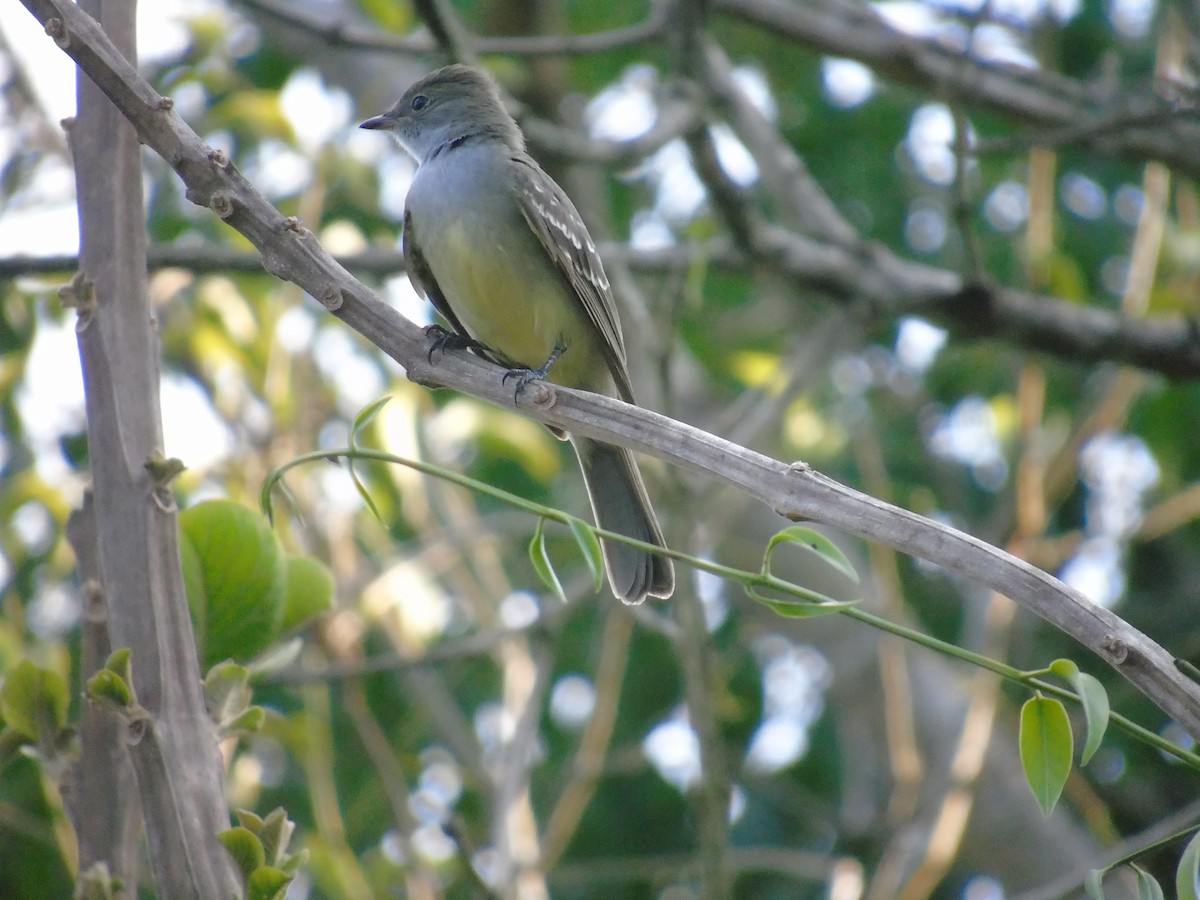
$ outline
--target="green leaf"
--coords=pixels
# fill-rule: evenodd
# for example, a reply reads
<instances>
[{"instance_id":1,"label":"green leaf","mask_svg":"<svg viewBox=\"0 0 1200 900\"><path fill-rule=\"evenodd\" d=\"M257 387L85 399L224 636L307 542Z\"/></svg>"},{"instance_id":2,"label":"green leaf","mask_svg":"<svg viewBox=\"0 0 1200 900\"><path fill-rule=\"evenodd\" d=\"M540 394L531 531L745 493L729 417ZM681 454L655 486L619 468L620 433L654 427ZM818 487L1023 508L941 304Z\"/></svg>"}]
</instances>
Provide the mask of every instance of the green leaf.
<instances>
[{"instance_id":1,"label":"green leaf","mask_svg":"<svg viewBox=\"0 0 1200 900\"><path fill-rule=\"evenodd\" d=\"M87 695L92 701L121 710L129 709L134 703L132 692L127 683L116 673L108 669L101 669L88 680L86 688Z\"/></svg>"},{"instance_id":2,"label":"green leaf","mask_svg":"<svg viewBox=\"0 0 1200 900\"><path fill-rule=\"evenodd\" d=\"M1176 873L1176 891L1178 900L1198 900L1200 896L1200 888L1197 883L1200 878L1200 831L1194 834L1182 853Z\"/></svg>"},{"instance_id":3,"label":"green leaf","mask_svg":"<svg viewBox=\"0 0 1200 900\"><path fill-rule=\"evenodd\" d=\"M1085 743L1080 756L1081 765L1086 765L1098 749L1102 741L1108 725L1110 714L1110 702L1105 688L1095 677L1081 672L1073 661L1066 659L1057 659L1050 666L1051 671L1068 682L1080 697L1084 710L1087 730Z\"/></svg>"},{"instance_id":4,"label":"green leaf","mask_svg":"<svg viewBox=\"0 0 1200 900\"><path fill-rule=\"evenodd\" d=\"M378 414L392 399L390 395L386 395L372 402L362 409L355 417L352 424L350 435L350 445L353 447L357 446L357 435L375 419Z\"/></svg>"},{"instance_id":5,"label":"green leaf","mask_svg":"<svg viewBox=\"0 0 1200 900\"><path fill-rule=\"evenodd\" d=\"M298 853L290 855L280 862L278 868L290 875L294 875L296 871L308 861L309 854L307 849L302 849Z\"/></svg>"},{"instance_id":6,"label":"green leaf","mask_svg":"<svg viewBox=\"0 0 1200 900\"><path fill-rule=\"evenodd\" d=\"M256 835L260 833L264 824L264 820L252 811L243 809L237 809L235 815L239 824Z\"/></svg>"},{"instance_id":7,"label":"green leaf","mask_svg":"<svg viewBox=\"0 0 1200 900\"><path fill-rule=\"evenodd\" d=\"M247 879L245 896L247 900L282 900L286 894L288 884L292 881L292 876L276 868L269 866L262 866L254 871Z\"/></svg>"},{"instance_id":8,"label":"green leaf","mask_svg":"<svg viewBox=\"0 0 1200 900\"><path fill-rule=\"evenodd\" d=\"M1021 762L1029 785L1045 814L1049 815L1056 804L1070 771L1073 751L1073 739L1068 715L1062 703L1056 699L1043 697L1039 694L1023 704L1021 712L1019 741Z\"/></svg>"},{"instance_id":9,"label":"green leaf","mask_svg":"<svg viewBox=\"0 0 1200 900\"><path fill-rule=\"evenodd\" d=\"M185 578L189 602L199 633L203 634L202 663L206 668L224 659L249 660L270 646L278 636L286 585L284 561L275 538L263 518L248 508L229 501L213 500L187 509L180 514L181 535L194 552L198 578Z\"/></svg>"},{"instance_id":10,"label":"green leaf","mask_svg":"<svg viewBox=\"0 0 1200 900\"><path fill-rule=\"evenodd\" d=\"M281 634L297 630L318 616L333 608L334 580L331 570L316 559L305 555L287 557L285 561L285 593L279 629Z\"/></svg>"},{"instance_id":11,"label":"green leaf","mask_svg":"<svg viewBox=\"0 0 1200 900\"><path fill-rule=\"evenodd\" d=\"M358 434L371 423L382 409L390 400L391 396L384 396L371 403L359 412L352 425L349 436L349 445L352 451L358 448ZM355 457L353 453L347 455L347 469L356 490L375 519L386 525L378 508L366 485L362 481L355 465Z\"/></svg>"},{"instance_id":12,"label":"green leaf","mask_svg":"<svg viewBox=\"0 0 1200 900\"><path fill-rule=\"evenodd\" d=\"M589 524L578 518L572 517L568 519L568 525L575 540L587 564L593 579L593 590L598 593L603 589L604 579L603 557L600 542L593 529Z\"/></svg>"},{"instance_id":13,"label":"green leaf","mask_svg":"<svg viewBox=\"0 0 1200 900\"><path fill-rule=\"evenodd\" d=\"M800 526L793 526L776 533L769 542L765 551L762 569L763 573L769 573L771 560L776 548L781 544L791 544L815 554L856 585L860 582L858 573L845 555L829 538L811 529Z\"/></svg>"},{"instance_id":14,"label":"green leaf","mask_svg":"<svg viewBox=\"0 0 1200 900\"><path fill-rule=\"evenodd\" d=\"M1137 874L1138 900L1164 900L1164 895L1161 887L1155 878L1137 865L1131 865Z\"/></svg>"},{"instance_id":15,"label":"green leaf","mask_svg":"<svg viewBox=\"0 0 1200 900\"><path fill-rule=\"evenodd\" d=\"M237 826L222 832L217 837L230 853L244 878L248 879L254 871L265 864L265 855L262 843L258 837L246 827Z\"/></svg>"},{"instance_id":16,"label":"green leaf","mask_svg":"<svg viewBox=\"0 0 1200 900\"><path fill-rule=\"evenodd\" d=\"M1105 896L1102 885L1102 880L1108 869L1094 869L1090 870L1085 878L1084 883L1085 891L1092 900L1105 900Z\"/></svg>"},{"instance_id":17,"label":"green leaf","mask_svg":"<svg viewBox=\"0 0 1200 900\"><path fill-rule=\"evenodd\" d=\"M826 598L809 602L791 602L768 598L757 593L751 586L747 586L746 591L753 599L767 607L782 617L796 619L813 618L832 614L857 605L852 602L841 602Z\"/></svg>"},{"instance_id":18,"label":"green leaf","mask_svg":"<svg viewBox=\"0 0 1200 900\"><path fill-rule=\"evenodd\" d=\"M38 666L28 659L23 659L8 673L0 690L0 710L6 723L30 740L38 741L44 737L49 742L66 725L69 697L66 681L59 673Z\"/></svg>"},{"instance_id":19,"label":"green leaf","mask_svg":"<svg viewBox=\"0 0 1200 900\"><path fill-rule=\"evenodd\" d=\"M287 848L295 829L295 823L289 820L283 808L279 807L272 811L263 821L263 825L259 833L264 846L268 864L277 865L286 857Z\"/></svg>"},{"instance_id":20,"label":"green leaf","mask_svg":"<svg viewBox=\"0 0 1200 900\"><path fill-rule=\"evenodd\" d=\"M266 712L264 708L256 705L248 708L236 716L219 722L219 734L221 738L242 734L252 734L261 730L266 720Z\"/></svg>"},{"instance_id":21,"label":"green leaf","mask_svg":"<svg viewBox=\"0 0 1200 900\"><path fill-rule=\"evenodd\" d=\"M242 713L249 705L251 698L251 691L249 687L249 672L244 666L226 661L214 666L208 673L204 682L204 692L206 707L214 722L220 724Z\"/></svg>"},{"instance_id":22,"label":"green leaf","mask_svg":"<svg viewBox=\"0 0 1200 900\"><path fill-rule=\"evenodd\" d=\"M567 598L554 568L549 558L545 544L544 533L545 518L540 518L536 529L529 546L529 552L530 558L536 572L546 586L553 590L563 603L567 603Z\"/></svg>"},{"instance_id":23,"label":"green leaf","mask_svg":"<svg viewBox=\"0 0 1200 900\"><path fill-rule=\"evenodd\" d=\"M1110 704L1106 690L1098 679L1086 673L1081 673L1076 689L1082 699L1087 725L1087 734L1084 747L1081 753L1081 764L1087 764L1099 748L1108 726L1110 714Z\"/></svg>"},{"instance_id":24,"label":"green leaf","mask_svg":"<svg viewBox=\"0 0 1200 900\"><path fill-rule=\"evenodd\" d=\"M132 675L131 652L130 648L126 647L112 651L105 663L105 668L117 674L128 684L132 685Z\"/></svg>"},{"instance_id":25,"label":"green leaf","mask_svg":"<svg viewBox=\"0 0 1200 900\"><path fill-rule=\"evenodd\" d=\"M297 636L279 643L252 661L247 667L252 679L262 676L271 675L281 671L295 662L303 648L303 641Z\"/></svg>"}]
</instances>

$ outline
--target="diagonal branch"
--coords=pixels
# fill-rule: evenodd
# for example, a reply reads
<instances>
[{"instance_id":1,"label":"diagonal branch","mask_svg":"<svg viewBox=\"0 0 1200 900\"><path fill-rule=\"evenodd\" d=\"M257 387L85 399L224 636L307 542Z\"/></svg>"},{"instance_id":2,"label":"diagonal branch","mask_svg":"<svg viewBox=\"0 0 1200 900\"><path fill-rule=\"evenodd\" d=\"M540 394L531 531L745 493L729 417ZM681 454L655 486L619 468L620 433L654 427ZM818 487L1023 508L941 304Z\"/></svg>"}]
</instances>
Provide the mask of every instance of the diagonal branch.
<instances>
[{"instance_id":1,"label":"diagonal branch","mask_svg":"<svg viewBox=\"0 0 1200 900\"><path fill-rule=\"evenodd\" d=\"M527 389L520 402L520 411L568 431L641 451L736 487L793 521L816 521L928 561L1006 595L1091 649L1193 734L1200 737L1200 688L1175 668L1173 657L1146 635L1045 572L974 537L863 494L829 479L802 463L782 463L670 418L604 397L543 384ZM283 217L223 156L210 150L109 42L97 24L68 0L21 0L133 124L142 140L166 159L185 182L189 199L211 208L255 245L268 271L297 284L324 303L330 311L404 366L411 380L447 386L505 408L518 407L510 388L502 384L497 366L459 352L428 359L425 335L347 273L296 220Z\"/></svg>"}]
</instances>

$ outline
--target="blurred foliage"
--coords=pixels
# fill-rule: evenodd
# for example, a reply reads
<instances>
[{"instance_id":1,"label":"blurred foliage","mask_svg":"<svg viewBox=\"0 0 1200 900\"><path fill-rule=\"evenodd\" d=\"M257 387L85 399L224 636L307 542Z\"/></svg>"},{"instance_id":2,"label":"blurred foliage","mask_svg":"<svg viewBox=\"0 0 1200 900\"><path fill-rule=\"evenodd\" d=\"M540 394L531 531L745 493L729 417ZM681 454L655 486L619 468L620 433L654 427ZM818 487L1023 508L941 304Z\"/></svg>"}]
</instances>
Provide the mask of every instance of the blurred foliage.
<instances>
[{"instance_id":1,"label":"blurred foliage","mask_svg":"<svg viewBox=\"0 0 1200 900\"><path fill-rule=\"evenodd\" d=\"M542 587L526 552L536 519L399 467L357 466L380 518L368 512L342 464L332 460L288 472L272 534L252 511L266 475L304 451L343 447L358 411L391 393L363 440L583 516L587 505L568 449L537 425L447 392L422 389L293 286L206 260L206 249L249 252L247 241L190 202L163 161L145 159L150 243L196 254L194 265L150 272L163 350L167 451L190 466L173 484L183 512L183 561L206 668L231 656L241 662L263 720L227 747L230 808L259 811L233 834L244 869L265 872L266 896L306 853L288 897L470 896L551 838L559 852L545 880L553 898L692 897L714 850L709 825L728 817L710 801L732 786L725 841L738 898L828 897L830 880L860 876L886 897L889 872L910 873L922 859L922 837L941 808L975 671L880 637L856 622L784 620L714 578L682 576L677 599L629 618L592 580L567 530L547 525L547 551L571 601L564 606ZM1107 543L1109 567L1093 571L1125 617L1180 657L1199 663L1198 386L1035 354L999 341L949 344L918 365L901 352L911 322L834 326L846 303L698 254L686 268L639 270L641 317L625 323L639 393L663 410L782 459L800 458L839 480L1022 553L1053 572L1069 566L1115 507L1130 519ZM778 131L862 237L915 260L1104 309L1118 309L1142 200L1145 160L1105 158L1068 146L1052 157L1050 180L1034 179L1028 125L968 104L961 112L994 149L967 165L967 185L928 178L908 146L921 111L946 112L940 93L875 78L869 99L837 105L820 52L719 13L710 32L745 77L768 88ZM63 527L87 480L82 397L55 395L52 376L72 365L71 317L55 296L66 274L0 279L0 691L9 728L0 775L0 897L68 897L76 863L56 771L21 751L47 739L30 704L49 697L57 747L66 707L90 674L77 671L81 599ZM183 15L188 39L143 67L194 128L337 254L394 249L399 223L379 197L412 171L380 137L353 130L435 60L341 48L246 6L212 0ZM1029 690L1001 689L985 776L971 784L976 811L933 897L953 898L996 881L1013 894L1095 862L1194 801L1198 776L1113 728L1088 767L1072 771L1053 819L1017 781L1017 721ZM1188 741L1143 696L1060 634L1025 615L997 626L997 601L942 571L841 540L864 579L871 610L1028 670L1068 656L1105 684L1115 710L1177 741ZM992 25L1044 68L1126 89L1146 83L1172 14L1157 6L1144 33L1117 33L1112 3L1085 0L1074 17ZM672 547L753 570L782 519L711 483L646 461L645 470ZM661 40L565 58L488 57L486 64L539 116L582 130L584 103L638 73L660 84L671 75L671 43ZM12 63L0 68L14 141L0 142L0 221L52 202L65 152ZM673 219L654 207L662 189L647 166L610 171L579 166L562 174L590 218L623 242L651 215L679 244L726 231L710 206ZM473 33L598 32L643 20L650 2L451 3ZM1194 314L1200 299L1200 204L1194 183L1176 177L1169 185L1165 243L1150 310ZM420 23L412 4L362 0L317 7L390 34L410 34ZM277 808L296 824L290 856L255 833ZM251 661L299 629L304 647L286 669ZM372 282L409 316L429 316L398 276ZM1140 860L1166 885L1183 844ZM1085 462L1097 436L1128 438L1124 454ZM1006 220L993 207L1000 188L1018 192L1025 214ZM787 576L827 593L815 570L793 560ZM709 617L701 642L689 643L686 607ZM1048 225L1049 245L1029 246L1028 216ZM939 241L916 240L919 213L944 233ZM1140 447L1155 469L1143 484L1134 466ZM929 14L955 20L954 4L928 3ZM674 334L664 360L650 330ZM1173 519L1142 514L1172 500ZM769 216L780 199L754 196Z\"/></svg>"}]
</instances>

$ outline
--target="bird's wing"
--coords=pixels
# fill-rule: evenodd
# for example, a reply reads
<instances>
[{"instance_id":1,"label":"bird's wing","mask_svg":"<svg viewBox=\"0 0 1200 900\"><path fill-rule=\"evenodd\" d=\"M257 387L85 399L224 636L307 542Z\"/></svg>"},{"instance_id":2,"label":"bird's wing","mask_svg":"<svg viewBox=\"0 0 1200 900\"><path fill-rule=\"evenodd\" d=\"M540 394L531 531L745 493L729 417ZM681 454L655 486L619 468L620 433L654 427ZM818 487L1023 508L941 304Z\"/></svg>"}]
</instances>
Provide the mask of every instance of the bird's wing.
<instances>
[{"instance_id":1,"label":"bird's wing","mask_svg":"<svg viewBox=\"0 0 1200 900\"><path fill-rule=\"evenodd\" d=\"M595 246L580 216L566 193L526 154L516 154L512 157L519 207L524 218L587 313L588 318L601 338L604 354L621 397L628 402L634 402L620 325L610 285Z\"/></svg>"},{"instance_id":2,"label":"bird's wing","mask_svg":"<svg viewBox=\"0 0 1200 900\"><path fill-rule=\"evenodd\" d=\"M410 211L406 210L404 215L402 246L406 272L414 289L429 300L437 312L443 316L455 333L465 338L471 337L451 308L439 286L420 248L419 239Z\"/></svg>"}]
</instances>

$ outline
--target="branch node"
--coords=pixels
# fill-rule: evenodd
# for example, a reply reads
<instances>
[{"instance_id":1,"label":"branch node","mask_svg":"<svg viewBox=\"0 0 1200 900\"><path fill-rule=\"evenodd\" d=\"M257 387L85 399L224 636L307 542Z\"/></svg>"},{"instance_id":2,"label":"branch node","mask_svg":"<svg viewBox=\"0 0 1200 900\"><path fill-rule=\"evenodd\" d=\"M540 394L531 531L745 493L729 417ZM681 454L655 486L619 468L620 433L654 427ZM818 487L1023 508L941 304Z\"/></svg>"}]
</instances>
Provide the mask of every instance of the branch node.
<instances>
[{"instance_id":1,"label":"branch node","mask_svg":"<svg viewBox=\"0 0 1200 900\"><path fill-rule=\"evenodd\" d=\"M1111 664L1116 665L1124 664L1127 660L1130 649L1129 645L1124 641L1112 634L1106 634L1102 640L1100 646L1108 655Z\"/></svg>"},{"instance_id":2,"label":"branch node","mask_svg":"<svg viewBox=\"0 0 1200 900\"><path fill-rule=\"evenodd\" d=\"M155 453L144 463L144 467L151 476L156 486L166 487L187 468L182 461L175 457L166 458L160 453Z\"/></svg>"},{"instance_id":3,"label":"branch node","mask_svg":"<svg viewBox=\"0 0 1200 900\"><path fill-rule=\"evenodd\" d=\"M557 396L553 387L545 381L531 381L526 384L523 390L518 391L518 395L527 397L533 406L540 409L549 409L554 406Z\"/></svg>"},{"instance_id":4,"label":"branch node","mask_svg":"<svg viewBox=\"0 0 1200 900\"><path fill-rule=\"evenodd\" d=\"M172 514L176 512L178 508L173 494L168 487L161 485L157 485L151 492L151 498L156 506L164 513Z\"/></svg>"},{"instance_id":5,"label":"branch node","mask_svg":"<svg viewBox=\"0 0 1200 900\"><path fill-rule=\"evenodd\" d=\"M67 284L61 286L57 292L60 302L64 308L75 309L78 313L81 319L96 308L95 289L94 283L84 275L82 271L76 271Z\"/></svg>"},{"instance_id":6,"label":"branch node","mask_svg":"<svg viewBox=\"0 0 1200 900\"><path fill-rule=\"evenodd\" d=\"M226 192L218 191L213 194L209 200L209 208L221 218L227 219L234 214L235 206L232 197ZM218 154L222 151L214 151Z\"/></svg>"},{"instance_id":7,"label":"branch node","mask_svg":"<svg viewBox=\"0 0 1200 900\"><path fill-rule=\"evenodd\" d=\"M53 17L46 20L44 28L46 34L51 37L59 48L65 50L70 46L71 40L68 32L62 19Z\"/></svg>"},{"instance_id":8,"label":"branch node","mask_svg":"<svg viewBox=\"0 0 1200 900\"><path fill-rule=\"evenodd\" d=\"M294 216L288 216L284 218L282 225L284 231L291 232L302 238L311 236L311 231L306 228L298 217Z\"/></svg>"},{"instance_id":9,"label":"branch node","mask_svg":"<svg viewBox=\"0 0 1200 900\"><path fill-rule=\"evenodd\" d=\"M324 307L331 312L335 312L342 307L344 300L344 295L342 291L336 287L332 287L318 298Z\"/></svg>"},{"instance_id":10,"label":"branch node","mask_svg":"<svg viewBox=\"0 0 1200 900\"><path fill-rule=\"evenodd\" d=\"M136 746L141 743L149 729L150 725L149 716L144 709L139 706L127 714L128 728L126 739L128 746Z\"/></svg>"},{"instance_id":11,"label":"branch node","mask_svg":"<svg viewBox=\"0 0 1200 900\"><path fill-rule=\"evenodd\" d=\"M207 159L219 168L226 169L230 164L230 160L225 151L219 148L206 147L204 151Z\"/></svg>"},{"instance_id":12,"label":"branch node","mask_svg":"<svg viewBox=\"0 0 1200 900\"><path fill-rule=\"evenodd\" d=\"M107 621L107 612L103 587L100 581L90 577L82 584L82 594L84 602L84 616L87 621L93 623L102 623Z\"/></svg>"},{"instance_id":13,"label":"branch node","mask_svg":"<svg viewBox=\"0 0 1200 900\"><path fill-rule=\"evenodd\" d=\"M175 103L172 97L166 96L160 96L158 102L158 109L165 111L173 110Z\"/></svg>"}]
</instances>

